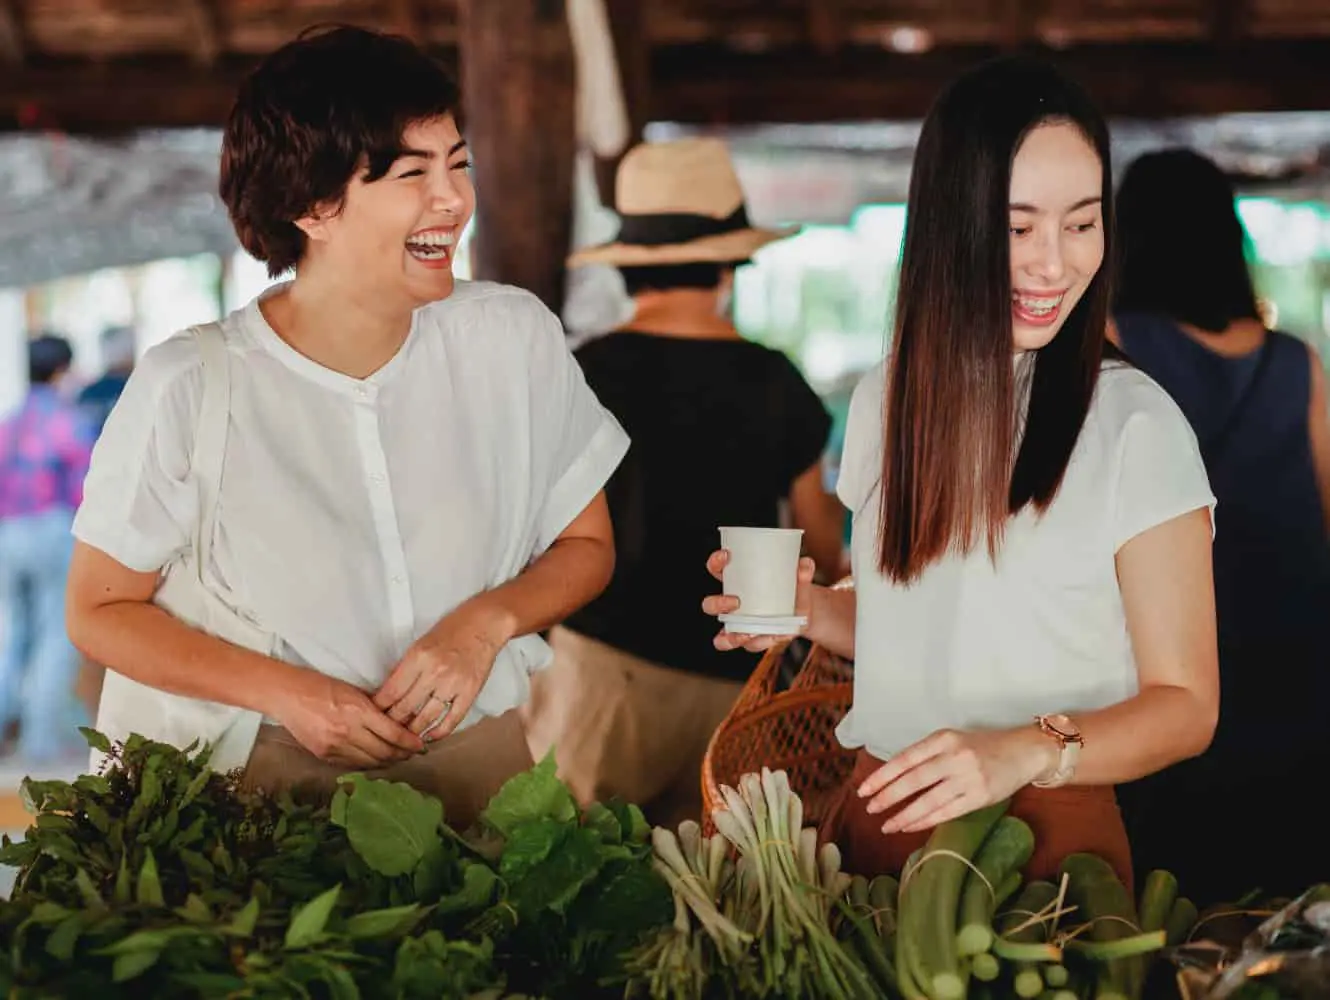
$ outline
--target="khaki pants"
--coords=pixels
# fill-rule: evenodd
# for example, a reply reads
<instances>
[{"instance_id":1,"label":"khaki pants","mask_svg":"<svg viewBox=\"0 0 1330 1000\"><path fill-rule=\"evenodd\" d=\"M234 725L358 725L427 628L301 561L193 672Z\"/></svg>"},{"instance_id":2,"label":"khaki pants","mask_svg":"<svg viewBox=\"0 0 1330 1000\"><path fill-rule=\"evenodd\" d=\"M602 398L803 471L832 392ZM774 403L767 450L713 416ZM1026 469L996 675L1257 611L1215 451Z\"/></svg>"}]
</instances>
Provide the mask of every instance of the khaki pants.
<instances>
[{"instance_id":1,"label":"khaki pants","mask_svg":"<svg viewBox=\"0 0 1330 1000\"><path fill-rule=\"evenodd\" d=\"M402 782L443 801L446 822L456 830L464 831L473 824L490 799L510 777L534 765L516 710L500 716L485 719L430 746L426 753L387 767L364 772L372 778ZM297 788L331 795L339 776L354 769L322 761L297 743L290 733L278 726L263 725L243 776L244 786L269 791Z\"/></svg>"},{"instance_id":2,"label":"khaki pants","mask_svg":"<svg viewBox=\"0 0 1330 1000\"><path fill-rule=\"evenodd\" d=\"M702 819L701 766L709 740L738 697L742 683L708 678L658 666L565 628L555 628L549 637L556 659L547 671L533 675L531 700L521 711L532 755L540 760L553 748L562 777L582 804L616 798L640 805L651 824L674 828L685 819Z\"/></svg>"}]
</instances>

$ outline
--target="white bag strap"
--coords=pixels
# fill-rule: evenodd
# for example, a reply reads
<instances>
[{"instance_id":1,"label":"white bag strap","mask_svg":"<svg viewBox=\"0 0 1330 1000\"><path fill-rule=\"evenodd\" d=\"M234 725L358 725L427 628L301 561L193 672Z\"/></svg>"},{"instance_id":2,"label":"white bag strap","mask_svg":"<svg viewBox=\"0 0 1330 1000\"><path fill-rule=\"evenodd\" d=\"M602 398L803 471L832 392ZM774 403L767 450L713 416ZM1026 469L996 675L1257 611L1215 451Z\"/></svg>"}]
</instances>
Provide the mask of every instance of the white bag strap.
<instances>
[{"instance_id":1,"label":"white bag strap","mask_svg":"<svg viewBox=\"0 0 1330 1000\"><path fill-rule=\"evenodd\" d=\"M229 355L220 324L209 323L191 328L191 333L197 338L203 362L203 393L196 430L192 458L192 467L199 486L200 508L196 526L195 548L196 570L207 591L204 575L211 562L211 553L230 415L230 380Z\"/></svg>"}]
</instances>

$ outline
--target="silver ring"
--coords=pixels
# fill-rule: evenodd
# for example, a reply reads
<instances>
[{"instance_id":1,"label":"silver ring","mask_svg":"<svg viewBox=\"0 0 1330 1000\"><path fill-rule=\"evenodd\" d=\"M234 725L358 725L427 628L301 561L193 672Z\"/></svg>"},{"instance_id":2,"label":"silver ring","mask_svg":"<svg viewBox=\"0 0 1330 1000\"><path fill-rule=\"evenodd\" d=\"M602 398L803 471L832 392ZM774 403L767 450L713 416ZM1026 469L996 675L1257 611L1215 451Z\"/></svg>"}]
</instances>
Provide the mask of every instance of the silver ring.
<instances>
[{"instance_id":1,"label":"silver ring","mask_svg":"<svg viewBox=\"0 0 1330 1000\"><path fill-rule=\"evenodd\" d=\"M442 709L437 715L421 733L422 738L427 735L441 724L451 711L454 703L455 699L449 699L445 701L441 701ZM437 700L432 695L430 700Z\"/></svg>"}]
</instances>

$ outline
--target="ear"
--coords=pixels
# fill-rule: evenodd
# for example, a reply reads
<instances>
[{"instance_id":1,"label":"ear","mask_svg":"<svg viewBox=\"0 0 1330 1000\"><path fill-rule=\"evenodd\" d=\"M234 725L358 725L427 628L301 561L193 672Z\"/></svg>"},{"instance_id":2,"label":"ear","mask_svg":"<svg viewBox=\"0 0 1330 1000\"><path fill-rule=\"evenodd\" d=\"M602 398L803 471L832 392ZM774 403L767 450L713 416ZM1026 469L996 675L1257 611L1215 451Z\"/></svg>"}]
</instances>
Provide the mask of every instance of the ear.
<instances>
[{"instance_id":1,"label":"ear","mask_svg":"<svg viewBox=\"0 0 1330 1000\"><path fill-rule=\"evenodd\" d=\"M306 215L294 221L295 226L311 241L320 242L325 241L328 237L329 222L336 216L336 211L332 206L320 205L314 208Z\"/></svg>"}]
</instances>

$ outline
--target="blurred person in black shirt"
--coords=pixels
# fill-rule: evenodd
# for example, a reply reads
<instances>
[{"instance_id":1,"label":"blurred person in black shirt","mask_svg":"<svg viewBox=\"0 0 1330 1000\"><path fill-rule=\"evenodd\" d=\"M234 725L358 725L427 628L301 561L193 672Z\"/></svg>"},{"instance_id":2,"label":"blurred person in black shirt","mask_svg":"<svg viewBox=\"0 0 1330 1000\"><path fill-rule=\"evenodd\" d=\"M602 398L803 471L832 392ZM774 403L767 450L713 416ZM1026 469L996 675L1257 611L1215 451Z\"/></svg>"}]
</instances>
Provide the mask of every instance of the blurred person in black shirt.
<instances>
[{"instance_id":1,"label":"blurred person in black shirt","mask_svg":"<svg viewBox=\"0 0 1330 1000\"><path fill-rule=\"evenodd\" d=\"M638 145L626 155L618 171L616 202L623 221L617 241L574 254L571 265L608 264L619 268L636 309L625 326L580 347L576 355L594 392L629 432L634 444L607 486L618 554L615 575L605 593L551 632L555 665L532 678L532 697L524 716L536 759L554 748L562 775L583 802L618 797L641 804L653 824L672 826L701 814L700 769L707 742L734 702L758 659L714 649L715 621L701 611L701 599L714 587L705 567L720 525L789 526L804 529L804 549L828 580L842 573L844 508L825 486L822 462L832 423L824 404L785 355L742 338L729 316L735 270L767 243L793 234L752 227L725 144L712 139Z\"/></svg>"}]
</instances>

